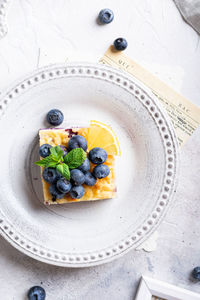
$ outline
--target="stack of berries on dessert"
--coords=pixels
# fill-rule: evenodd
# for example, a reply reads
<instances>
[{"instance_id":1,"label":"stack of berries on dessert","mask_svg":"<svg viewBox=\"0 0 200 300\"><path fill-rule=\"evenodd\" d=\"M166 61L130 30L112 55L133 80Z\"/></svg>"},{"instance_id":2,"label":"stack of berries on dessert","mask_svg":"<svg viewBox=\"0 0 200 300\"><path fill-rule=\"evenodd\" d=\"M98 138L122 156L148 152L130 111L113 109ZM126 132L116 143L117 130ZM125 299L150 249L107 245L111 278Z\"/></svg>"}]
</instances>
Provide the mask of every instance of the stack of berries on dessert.
<instances>
[{"instance_id":1,"label":"stack of berries on dessert","mask_svg":"<svg viewBox=\"0 0 200 300\"><path fill-rule=\"evenodd\" d=\"M61 204L70 202L89 201L114 198L116 193L114 163L115 165L115 156L119 156L121 152L118 140L112 129L107 125L97 121L92 120L89 127L73 128L62 129L54 127L61 124L64 120L64 115L59 109L51 109L48 113L46 119L49 124L54 128L43 129L39 130L40 144L40 148L39 152L41 160L34 163L41 167L41 178L43 189L44 200L45 204Z\"/></svg>"},{"instance_id":2,"label":"stack of berries on dessert","mask_svg":"<svg viewBox=\"0 0 200 300\"><path fill-rule=\"evenodd\" d=\"M49 192L51 196L51 201L54 202L60 199L80 199L84 196L86 187L92 187L100 180L109 176L110 172L108 165L104 164L107 160L108 156L106 151L102 148L96 147L90 150L87 155L88 145L86 138L80 135L73 135L68 141L67 146L63 145L58 145L54 147L49 144L42 144L40 147L39 153L42 159L35 164L42 166L42 176L44 181L49 184ZM66 202L72 202L71 200Z\"/></svg>"}]
</instances>

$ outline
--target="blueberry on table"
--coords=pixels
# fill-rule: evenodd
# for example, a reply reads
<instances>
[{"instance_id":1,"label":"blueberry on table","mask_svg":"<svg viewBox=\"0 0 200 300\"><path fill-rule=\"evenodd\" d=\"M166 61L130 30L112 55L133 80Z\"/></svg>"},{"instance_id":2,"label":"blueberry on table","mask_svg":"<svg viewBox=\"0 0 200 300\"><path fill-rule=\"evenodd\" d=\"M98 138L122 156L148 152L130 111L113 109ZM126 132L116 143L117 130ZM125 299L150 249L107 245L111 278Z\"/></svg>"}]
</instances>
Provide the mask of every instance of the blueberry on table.
<instances>
[{"instance_id":1,"label":"blueberry on table","mask_svg":"<svg viewBox=\"0 0 200 300\"><path fill-rule=\"evenodd\" d=\"M56 186L58 190L62 193L67 193L71 190L72 186L71 182L69 181L65 178L63 178L59 179L56 183Z\"/></svg>"},{"instance_id":2,"label":"blueberry on table","mask_svg":"<svg viewBox=\"0 0 200 300\"><path fill-rule=\"evenodd\" d=\"M33 286L28 292L28 299L31 300L45 300L46 296L46 292L45 292L44 288L43 288L39 286Z\"/></svg>"},{"instance_id":3,"label":"blueberry on table","mask_svg":"<svg viewBox=\"0 0 200 300\"><path fill-rule=\"evenodd\" d=\"M85 175L85 179L84 184L85 184L89 186L94 186L96 184L97 180L90 172L86 172Z\"/></svg>"},{"instance_id":4,"label":"blueberry on table","mask_svg":"<svg viewBox=\"0 0 200 300\"><path fill-rule=\"evenodd\" d=\"M200 267L195 267L192 272L192 274L193 278L199 280L200 282Z\"/></svg>"},{"instance_id":5,"label":"blueberry on table","mask_svg":"<svg viewBox=\"0 0 200 300\"><path fill-rule=\"evenodd\" d=\"M71 180L74 185L79 185L83 184L85 180L85 176L83 172L77 169L73 169L72 171L71 169L70 176Z\"/></svg>"},{"instance_id":6,"label":"blueberry on table","mask_svg":"<svg viewBox=\"0 0 200 300\"><path fill-rule=\"evenodd\" d=\"M74 136L69 140L68 145L68 149L71 150L77 148L82 148L85 152L87 149L88 145L87 141L83 136L79 135L76 135Z\"/></svg>"},{"instance_id":7,"label":"blueberry on table","mask_svg":"<svg viewBox=\"0 0 200 300\"><path fill-rule=\"evenodd\" d=\"M49 183L55 183L57 180L61 178L61 174L54 168L44 168L42 175L44 180Z\"/></svg>"},{"instance_id":8,"label":"blueberry on table","mask_svg":"<svg viewBox=\"0 0 200 300\"><path fill-rule=\"evenodd\" d=\"M65 195L65 193L60 192L57 188L56 184L52 184L51 186L50 184L49 191L52 196L52 201L56 201L56 199L62 199Z\"/></svg>"},{"instance_id":9,"label":"blueberry on table","mask_svg":"<svg viewBox=\"0 0 200 300\"><path fill-rule=\"evenodd\" d=\"M60 110L56 109L53 109L49 111L47 115L47 119L48 123L54 126L58 126L59 125L63 122L64 118L64 116L62 112Z\"/></svg>"},{"instance_id":10,"label":"blueberry on table","mask_svg":"<svg viewBox=\"0 0 200 300\"><path fill-rule=\"evenodd\" d=\"M101 179L106 177L110 174L110 170L108 166L103 164L99 165L97 165L93 170L93 174L96 178Z\"/></svg>"},{"instance_id":11,"label":"blueberry on table","mask_svg":"<svg viewBox=\"0 0 200 300\"><path fill-rule=\"evenodd\" d=\"M114 18L114 14L112 10L105 8L107 9L102 9L99 13L98 17L100 22L103 24L108 24L112 22Z\"/></svg>"},{"instance_id":12,"label":"blueberry on table","mask_svg":"<svg viewBox=\"0 0 200 300\"><path fill-rule=\"evenodd\" d=\"M91 150L90 150L89 154L89 158L92 163L96 164L100 164L104 163L107 159L107 153L104 149L99 147L96 147Z\"/></svg>"},{"instance_id":13,"label":"blueberry on table","mask_svg":"<svg viewBox=\"0 0 200 300\"><path fill-rule=\"evenodd\" d=\"M127 39L121 38L117 38L114 42L114 46L116 50L122 51L126 49L128 45L127 41L125 40Z\"/></svg>"},{"instance_id":14,"label":"blueberry on table","mask_svg":"<svg viewBox=\"0 0 200 300\"><path fill-rule=\"evenodd\" d=\"M50 148L52 148L52 146L48 144L43 144L42 146L41 144L39 151L39 155L44 158L50 155Z\"/></svg>"},{"instance_id":15,"label":"blueberry on table","mask_svg":"<svg viewBox=\"0 0 200 300\"><path fill-rule=\"evenodd\" d=\"M83 161L82 165L81 165L77 168L83 172L86 172L90 170L90 161L87 157L84 162Z\"/></svg>"},{"instance_id":16,"label":"blueberry on table","mask_svg":"<svg viewBox=\"0 0 200 300\"><path fill-rule=\"evenodd\" d=\"M84 188L82 187L84 186L78 185L80 186L76 186L72 187L72 188L70 192L70 196L74 199L78 199L82 198L85 192Z\"/></svg>"}]
</instances>

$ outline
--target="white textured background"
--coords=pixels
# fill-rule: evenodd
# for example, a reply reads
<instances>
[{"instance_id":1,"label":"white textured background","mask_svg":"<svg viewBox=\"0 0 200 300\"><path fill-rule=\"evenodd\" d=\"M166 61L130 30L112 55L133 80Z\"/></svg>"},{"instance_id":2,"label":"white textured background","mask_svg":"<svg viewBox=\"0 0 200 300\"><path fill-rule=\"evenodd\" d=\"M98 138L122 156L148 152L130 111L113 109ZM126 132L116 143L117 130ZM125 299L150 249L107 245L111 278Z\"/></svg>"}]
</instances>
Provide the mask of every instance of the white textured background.
<instances>
[{"instance_id":1,"label":"white textured background","mask_svg":"<svg viewBox=\"0 0 200 300\"><path fill-rule=\"evenodd\" d=\"M86 0L12 0L8 14L8 28L9 32L0 42L0 91L14 80L30 71L45 64L70 60L84 60L97 62L114 39L121 36L127 38L129 45L125 53L154 73L194 103L200 104L200 52L199 37L196 32L184 23L172 0ZM67 269L45 265L21 254L1 238L0 243L0 299L7 300L25 300L27 291L32 285L38 284L43 286L47 293L47 300L133 300L141 274L148 275L195 291L200 292L200 284L191 280L190 273L194 266L200 265L200 128L193 136L182 150L180 180L174 205L159 229L159 234L157 250L149 254L141 251L132 251L124 257L106 265L84 269ZM106 7L113 9L116 19L110 24L102 27L95 22L99 10Z\"/></svg>"}]
</instances>

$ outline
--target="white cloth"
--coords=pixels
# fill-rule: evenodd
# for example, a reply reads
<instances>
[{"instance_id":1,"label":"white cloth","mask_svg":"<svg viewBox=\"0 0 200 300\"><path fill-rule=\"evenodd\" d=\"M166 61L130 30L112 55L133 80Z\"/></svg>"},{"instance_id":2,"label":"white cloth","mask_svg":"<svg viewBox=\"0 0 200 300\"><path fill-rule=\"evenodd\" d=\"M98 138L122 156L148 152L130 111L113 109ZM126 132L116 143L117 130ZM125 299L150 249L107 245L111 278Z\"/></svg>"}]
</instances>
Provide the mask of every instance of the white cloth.
<instances>
[{"instance_id":1,"label":"white cloth","mask_svg":"<svg viewBox=\"0 0 200 300\"><path fill-rule=\"evenodd\" d=\"M174 0L175 3L177 7L181 13L185 21L190 25L200 34L200 0Z\"/></svg>"}]
</instances>

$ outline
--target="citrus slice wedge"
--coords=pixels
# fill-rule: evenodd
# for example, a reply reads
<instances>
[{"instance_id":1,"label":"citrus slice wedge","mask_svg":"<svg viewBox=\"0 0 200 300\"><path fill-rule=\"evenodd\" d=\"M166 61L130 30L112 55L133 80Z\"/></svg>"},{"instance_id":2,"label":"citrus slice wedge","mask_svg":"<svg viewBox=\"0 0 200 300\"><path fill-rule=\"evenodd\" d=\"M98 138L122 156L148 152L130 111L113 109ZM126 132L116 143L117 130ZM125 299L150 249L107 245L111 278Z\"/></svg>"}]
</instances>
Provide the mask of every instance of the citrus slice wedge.
<instances>
[{"instance_id":1,"label":"citrus slice wedge","mask_svg":"<svg viewBox=\"0 0 200 300\"><path fill-rule=\"evenodd\" d=\"M92 148L96 147L100 147L106 150L108 155L119 156L121 155L121 152L118 139L111 127L105 124L98 121L92 120L90 122L90 126L87 130L83 130L82 134L86 139L88 143L88 148L89 152Z\"/></svg>"}]
</instances>

